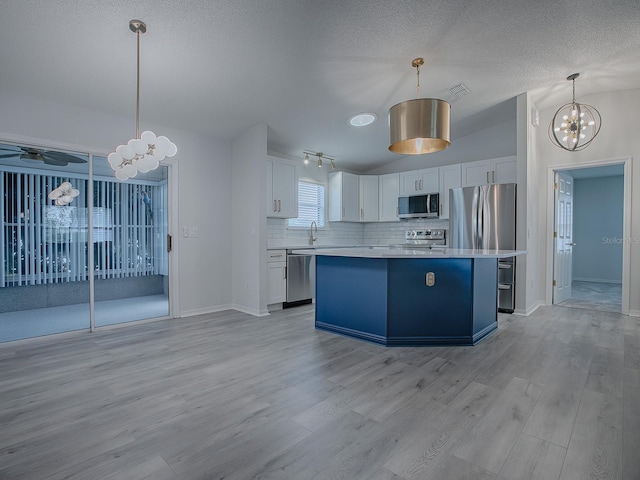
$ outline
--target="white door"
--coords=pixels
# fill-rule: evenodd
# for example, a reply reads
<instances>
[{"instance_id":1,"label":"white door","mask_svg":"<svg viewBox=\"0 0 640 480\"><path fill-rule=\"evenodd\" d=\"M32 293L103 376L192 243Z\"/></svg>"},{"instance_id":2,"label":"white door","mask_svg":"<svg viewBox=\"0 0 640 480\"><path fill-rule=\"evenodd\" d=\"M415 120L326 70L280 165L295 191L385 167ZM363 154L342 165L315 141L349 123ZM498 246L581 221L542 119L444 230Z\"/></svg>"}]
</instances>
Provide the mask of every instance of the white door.
<instances>
[{"instance_id":1,"label":"white door","mask_svg":"<svg viewBox=\"0 0 640 480\"><path fill-rule=\"evenodd\" d=\"M553 303L556 304L571 298L572 268L573 224L573 178L565 172L557 172L555 183L555 213L554 236L555 243L554 256L554 272Z\"/></svg>"}]
</instances>

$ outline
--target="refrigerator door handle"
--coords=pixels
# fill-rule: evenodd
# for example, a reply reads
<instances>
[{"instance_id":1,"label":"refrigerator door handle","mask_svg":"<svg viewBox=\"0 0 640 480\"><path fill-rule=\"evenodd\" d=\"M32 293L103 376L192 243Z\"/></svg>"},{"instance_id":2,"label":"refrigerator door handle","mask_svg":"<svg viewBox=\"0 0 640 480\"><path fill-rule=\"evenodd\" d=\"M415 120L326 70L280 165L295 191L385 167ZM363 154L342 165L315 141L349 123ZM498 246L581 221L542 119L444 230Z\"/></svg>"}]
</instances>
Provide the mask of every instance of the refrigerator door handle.
<instances>
[{"instance_id":1,"label":"refrigerator door handle","mask_svg":"<svg viewBox=\"0 0 640 480\"><path fill-rule=\"evenodd\" d=\"M479 221L478 214L479 211L478 206L478 202L479 190L476 186L473 196L472 203L472 210L471 214L472 222L472 230L471 234L472 242L472 248L476 250L478 241L477 238L479 230L478 225Z\"/></svg>"},{"instance_id":2,"label":"refrigerator door handle","mask_svg":"<svg viewBox=\"0 0 640 480\"><path fill-rule=\"evenodd\" d=\"M478 217L476 239L476 244L473 248L480 249L487 248L484 244L484 240L485 220L484 216L486 204L485 192L483 188L479 186L478 191L478 206L477 204L478 214L477 212Z\"/></svg>"}]
</instances>

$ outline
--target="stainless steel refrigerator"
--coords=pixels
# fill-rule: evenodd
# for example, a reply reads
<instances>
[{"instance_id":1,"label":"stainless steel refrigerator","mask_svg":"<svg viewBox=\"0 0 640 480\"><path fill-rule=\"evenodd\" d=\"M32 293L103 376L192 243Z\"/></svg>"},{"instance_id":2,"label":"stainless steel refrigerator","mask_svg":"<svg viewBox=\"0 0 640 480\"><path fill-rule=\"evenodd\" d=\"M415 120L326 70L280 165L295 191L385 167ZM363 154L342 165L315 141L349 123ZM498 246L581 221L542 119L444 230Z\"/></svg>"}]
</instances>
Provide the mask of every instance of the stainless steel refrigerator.
<instances>
[{"instance_id":1,"label":"stainless steel refrigerator","mask_svg":"<svg viewBox=\"0 0 640 480\"><path fill-rule=\"evenodd\" d=\"M502 184L455 188L450 190L449 238L451 247L469 249L512 250L516 249L516 183ZM515 306L515 256L507 259L500 259L498 263L498 311L513 313Z\"/></svg>"}]
</instances>

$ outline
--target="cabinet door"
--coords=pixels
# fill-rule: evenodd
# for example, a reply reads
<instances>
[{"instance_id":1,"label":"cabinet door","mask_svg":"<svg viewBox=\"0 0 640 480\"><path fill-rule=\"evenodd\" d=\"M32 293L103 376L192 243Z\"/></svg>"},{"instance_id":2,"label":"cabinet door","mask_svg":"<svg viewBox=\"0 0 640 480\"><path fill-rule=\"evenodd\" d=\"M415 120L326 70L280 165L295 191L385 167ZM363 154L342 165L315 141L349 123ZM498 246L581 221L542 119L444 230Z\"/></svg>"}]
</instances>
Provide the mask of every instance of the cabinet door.
<instances>
[{"instance_id":1,"label":"cabinet door","mask_svg":"<svg viewBox=\"0 0 640 480\"><path fill-rule=\"evenodd\" d=\"M358 176L344 172L336 172L328 174L329 201L329 221L343 221L358 222L360 217L359 202L359 183Z\"/></svg>"},{"instance_id":2,"label":"cabinet door","mask_svg":"<svg viewBox=\"0 0 640 480\"><path fill-rule=\"evenodd\" d=\"M517 163L515 157L511 156L512 157L505 157L492 160L492 177L493 183L517 183Z\"/></svg>"},{"instance_id":3,"label":"cabinet door","mask_svg":"<svg viewBox=\"0 0 640 480\"><path fill-rule=\"evenodd\" d=\"M267 160L265 170L266 168L266 216L271 217L277 215L277 203L274 198L273 193L273 172L274 162L271 160Z\"/></svg>"},{"instance_id":4,"label":"cabinet door","mask_svg":"<svg viewBox=\"0 0 640 480\"><path fill-rule=\"evenodd\" d=\"M285 276L286 266L286 262L275 262L271 263L267 263L267 305L286 301L286 280Z\"/></svg>"},{"instance_id":5,"label":"cabinet door","mask_svg":"<svg viewBox=\"0 0 640 480\"><path fill-rule=\"evenodd\" d=\"M483 160L481 161L470 162L461 164L462 172L462 186L466 187L469 186L476 186L491 183L491 162L488 160Z\"/></svg>"},{"instance_id":6,"label":"cabinet door","mask_svg":"<svg viewBox=\"0 0 640 480\"><path fill-rule=\"evenodd\" d=\"M371 175L365 175L363 176L359 176L359 197L360 217L360 221L365 222L378 222L378 200L379 196L378 185L378 177Z\"/></svg>"},{"instance_id":7,"label":"cabinet door","mask_svg":"<svg viewBox=\"0 0 640 480\"><path fill-rule=\"evenodd\" d=\"M356 222L360 219L359 202L359 181L357 175L342 172L342 187L341 191L342 195L342 220Z\"/></svg>"},{"instance_id":8,"label":"cabinet door","mask_svg":"<svg viewBox=\"0 0 640 480\"><path fill-rule=\"evenodd\" d=\"M294 164L275 161L273 165L273 197L277 202L277 211L276 216L283 218L294 218L298 216L298 211L297 193L298 187L297 183L298 179L297 170Z\"/></svg>"},{"instance_id":9,"label":"cabinet door","mask_svg":"<svg viewBox=\"0 0 640 480\"><path fill-rule=\"evenodd\" d=\"M453 188L461 187L461 165L457 164L458 165L452 165L440 167L440 184L439 188L440 202L440 213L439 218L444 219L449 219L449 190Z\"/></svg>"},{"instance_id":10,"label":"cabinet door","mask_svg":"<svg viewBox=\"0 0 640 480\"><path fill-rule=\"evenodd\" d=\"M399 221L397 208L398 204L399 188L399 174L397 173L379 176L379 222Z\"/></svg>"},{"instance_id":11,"label":"cabinet door","mask_svg":"<svg viewBox=\"0 0 640 480\"><path fill-rule=\"evenodd\" d=\"M407 196L419 194L420 192L419 186L421 178L421 174L420 171L410 171L406 172L400 172L400 196Z\"/></svg>"},{"instance_id":12,"label":"cabinet door","mask_svg":"<svg viewBox=\"0 0 640 480\"><path fill-rule=\"evenodd\" d=\"M433 168L426 169L419 171L421 172L419 185L421 193L437 193L439 190L439 167L435 167Z\"/></svg>"}]
</instances>

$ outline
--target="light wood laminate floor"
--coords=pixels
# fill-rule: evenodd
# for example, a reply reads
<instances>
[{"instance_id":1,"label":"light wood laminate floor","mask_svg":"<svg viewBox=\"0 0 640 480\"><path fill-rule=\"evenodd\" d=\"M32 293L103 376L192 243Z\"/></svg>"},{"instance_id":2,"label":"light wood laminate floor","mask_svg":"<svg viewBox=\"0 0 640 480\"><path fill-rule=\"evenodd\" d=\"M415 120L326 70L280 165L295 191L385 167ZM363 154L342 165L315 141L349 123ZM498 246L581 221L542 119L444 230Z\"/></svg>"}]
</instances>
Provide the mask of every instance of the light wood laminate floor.
<instances>
[{"instance_id":1,"label":"light wood laminate floor","mask_svg":"<svg viewBox=\"0 0 640 480\"><path fill-rule=\"evenodd\" d=\"M0 479L181 479L364 479L368 480L459 479L640 479L640 319L613 313L543 306L529 317L501 315L497 332L475 347L385 348L313 329L313 306L303 306L259 318L232 311L61 338L46 338L0 346Z\"/></svg>"}]
</instances>

